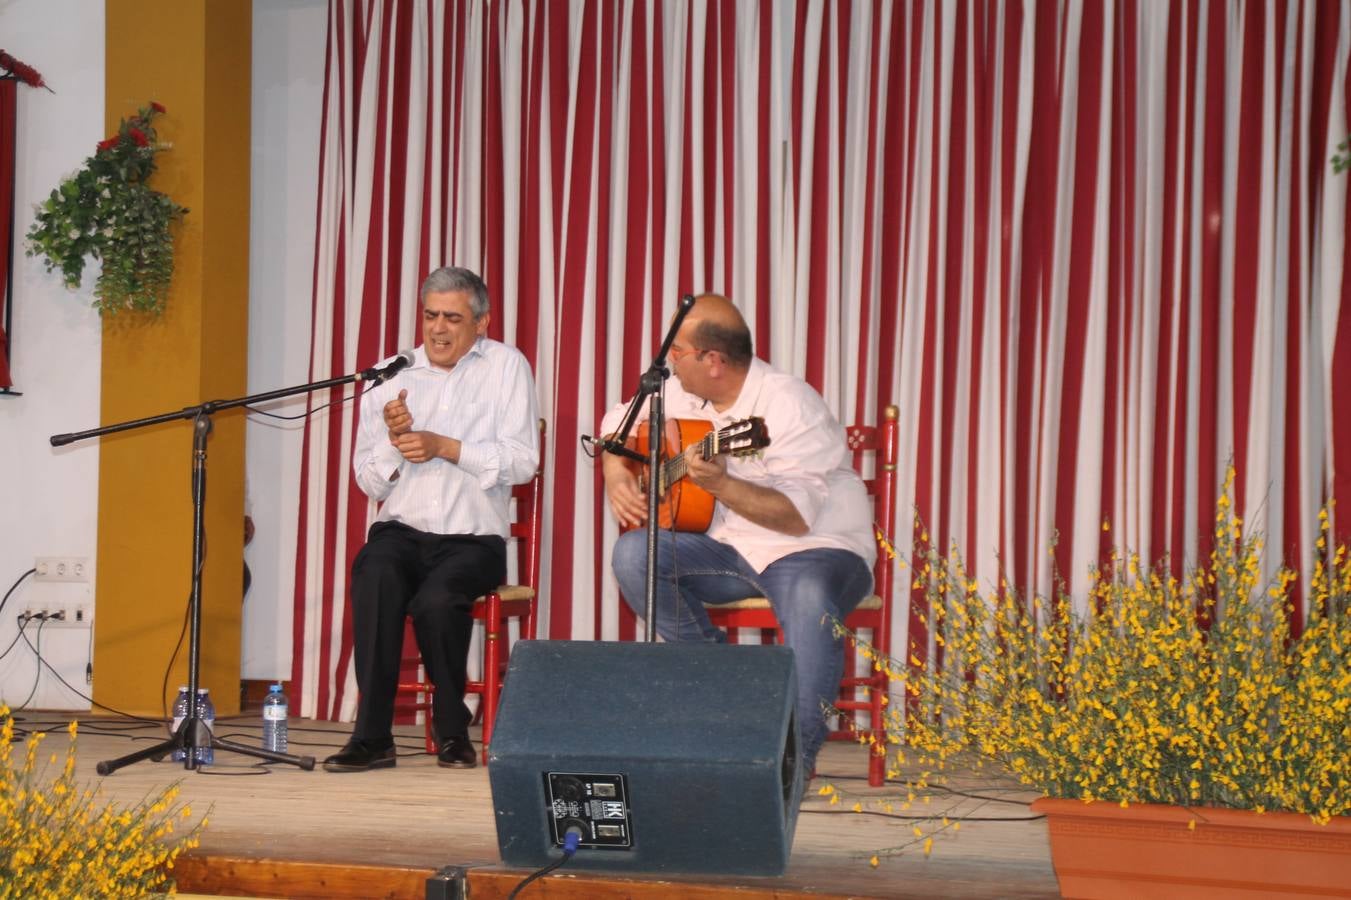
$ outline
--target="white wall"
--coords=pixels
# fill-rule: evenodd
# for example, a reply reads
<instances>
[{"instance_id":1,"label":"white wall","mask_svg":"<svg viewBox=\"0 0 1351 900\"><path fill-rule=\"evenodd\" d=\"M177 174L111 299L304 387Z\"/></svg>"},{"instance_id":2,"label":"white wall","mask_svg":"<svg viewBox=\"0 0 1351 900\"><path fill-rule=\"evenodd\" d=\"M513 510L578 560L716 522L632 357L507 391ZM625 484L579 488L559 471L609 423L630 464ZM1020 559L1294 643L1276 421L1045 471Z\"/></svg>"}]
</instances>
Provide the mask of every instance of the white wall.
<instances>
[{"instance_id":1,"label":"white wall","mask_svg":"<svg viewBox=\"0 0 1351 900\"><path fill-rule=\"evenodd\" d=\"M50 435L99 425L101 333L97 315L88 308L96 269L90 267L82 291L71 293L22 251L34 204L84 161L104 134L104 5L83 0L25 0L0 4L0 47L40 70L56 93L23 87L19 90L12 371L21 397L0 397L0 595L42 556L84 557L92 576L85 584L38 583L29 575L0 612L0 653L17 637L16 611L83 604L97 623L97 598L91 594L96 557L98 441L53 450L47 440ZM327 0L254 0L251 247L248 388L251 394L307 381L316 180ZM254 582L245 600L241 678L288 678L301 433L299 424L273 423L255 415L248 426L246 459L250 509L258 534L245 553ZM37 687L28 707L85 710L90 706L37 664L33 651L20 640L0 661L0 700L17 706ZM41 656L84 693L91 635L90 627L48 626L41 631ZM300 412L304 402L292 401L273 412Z\"/></svg>"},{"instance_id":2,"label":"white wall","mask_svg":"<svg viewBox=\"0 0 1351 900\"><path fill-rule=\"evenodd\" d=\"M92 577L96 552L97 440L53 450L48 436L99 425L101 332L98 316L89 307L96 270L87 267L84 288L72 293L36 259L25 256L23 238L33 221L33 206L79 166L104 136L104 5L83 0L46 0L0 4L0 33L4 49L40 71L55 93L20 85L17 106L16 187L11 373L21 397L0 396L0 596L42 556L85 557ZM0 700L18 707L37 686L30 707L87 709L89 705L44 670L40 679L35 653L20 639L0 661ZM18 633L15 615L25 609L82 603L92 607L92 580L83 584L38 583L29 575L12 594L0 615L0 652L11 645ZM71 684L86 693L85 670L90 651L90 627L44 626L39 636L42 655ZM31 624L25 633L37 640L39 628Z\"/></svg>"}]
</instances>

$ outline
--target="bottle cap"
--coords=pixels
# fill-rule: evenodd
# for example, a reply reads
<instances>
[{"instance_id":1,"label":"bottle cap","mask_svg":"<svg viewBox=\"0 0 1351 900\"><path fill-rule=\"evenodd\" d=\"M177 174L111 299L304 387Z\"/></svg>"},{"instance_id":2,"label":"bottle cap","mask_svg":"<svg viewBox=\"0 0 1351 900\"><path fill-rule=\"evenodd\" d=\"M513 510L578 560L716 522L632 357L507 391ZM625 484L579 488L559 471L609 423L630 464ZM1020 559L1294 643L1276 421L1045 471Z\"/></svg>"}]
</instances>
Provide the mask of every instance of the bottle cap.
<instances>
[{"instance_id":1,"label":"bottle cap","mask_svg":"<svg viewBox=\"0 0 1351 900\"><path fill-rule=\"evenodd\" d=\"M275 692L280 693L282 690L282 685L279 683L275 683L270 686L270 692Z\"/></svg>"}]
</instances>

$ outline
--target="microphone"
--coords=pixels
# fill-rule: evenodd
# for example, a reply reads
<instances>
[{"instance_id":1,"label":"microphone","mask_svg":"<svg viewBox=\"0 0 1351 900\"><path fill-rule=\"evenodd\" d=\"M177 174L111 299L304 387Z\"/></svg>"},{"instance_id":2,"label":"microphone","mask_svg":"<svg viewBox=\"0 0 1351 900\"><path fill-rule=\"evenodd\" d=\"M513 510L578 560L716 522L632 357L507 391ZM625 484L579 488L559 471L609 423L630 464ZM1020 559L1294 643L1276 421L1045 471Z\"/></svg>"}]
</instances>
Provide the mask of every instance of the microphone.
<instances>
[{"instance_id":1,"label":"microphone","mask_svg":"<svg viewBox=\"0 0 1351 900\"><path fill-rule=\"evenodd\" d=\"M396 358L383 367L367 369L357 374L356 381L371 381L373 386L383 383L414 362L414 353L407 348L399 352Z\"/></svg>"},{"instance_id":2,"label":"microphone","mask_svg":"<svg viewBox=\"0 0 1351 900\"><path fill-rule=\"evenodd\" d=\"M584 447L588 445L593 449L586 455L594 457L600 453L605 452L631 459L644 464L648 462L647 458L641 454L612 439L606 438L598 438L581 434L580 439Z\"/></svg>"}]
</instances>

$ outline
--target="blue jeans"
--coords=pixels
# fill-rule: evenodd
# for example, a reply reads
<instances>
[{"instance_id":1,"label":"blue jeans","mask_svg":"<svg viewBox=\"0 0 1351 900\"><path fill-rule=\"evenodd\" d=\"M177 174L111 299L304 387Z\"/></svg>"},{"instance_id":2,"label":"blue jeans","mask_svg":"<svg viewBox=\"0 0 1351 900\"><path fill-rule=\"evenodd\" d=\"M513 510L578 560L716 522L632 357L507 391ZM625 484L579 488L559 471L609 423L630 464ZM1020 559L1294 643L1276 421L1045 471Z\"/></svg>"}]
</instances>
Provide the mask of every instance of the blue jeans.
<instances>
[{"instance_id":1,"label":"blue jeans","mask_svg":"<svg viewBox=\"0 0 1351 900\"><path fill-rule=\"evenodd\" d=\"M797 715L801 738L804 779L810 775L827 730L822 705L835 702L843 669L842 638L834 637L831 617L842 619L870 593L873 575L861 557L843 549L810 549L787 555L758 573L735 549L701 534L660 531L658 538L658 560L655 604L656 630L666 641L726 642L728 636L711 622L703 604L723 604L757 595L769 598L787 644L794 652L798 688ZM615 547L612 566L626 602L640 617L645 613L647 546L646 530L634 530L621 535Z\"/></svg>"}]
</instances>

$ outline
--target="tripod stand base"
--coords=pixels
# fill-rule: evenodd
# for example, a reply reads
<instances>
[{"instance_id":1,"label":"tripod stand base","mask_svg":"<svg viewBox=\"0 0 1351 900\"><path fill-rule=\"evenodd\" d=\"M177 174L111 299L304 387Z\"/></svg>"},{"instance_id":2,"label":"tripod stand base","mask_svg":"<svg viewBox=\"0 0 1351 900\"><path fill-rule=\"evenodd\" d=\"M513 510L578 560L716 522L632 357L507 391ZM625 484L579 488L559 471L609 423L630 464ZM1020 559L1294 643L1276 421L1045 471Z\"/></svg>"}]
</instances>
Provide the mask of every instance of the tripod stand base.
<instances>
[{"instance_id":1,"label":"tripod stand base","mask_svg":"<svg viewBox=\"0 0 1351 900\"><path fill-rule=\"evenodd\" d=\"M184 768L190 770L199 768L195 751L199 748L219 749L273 762L295 765L308 772L315 768L315 758L311 756L295 756L240 744L214 737L197 717L187 717L173 736L162 742L115 759L97 762L96 772L102 776L107 776L119 769L146 759L160 760L176 750L184 750Z\"/></svg>"},{"instance_id":2,"label":"tripod stand base","mask_svg":"<svg viewBox=\"0 0 1351 900\"><path fill-rule=\"evenodd\" d=\"M315 758L311 756L298 756L242 745L222 739L213 738L210 745L214 749L220 749L268 761L295 765L306 771L312 771L315 767Z\"/></svg>"}]
</instances>

